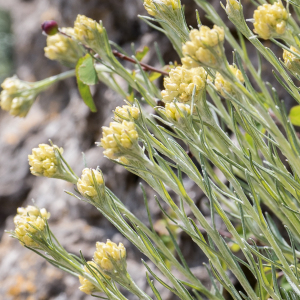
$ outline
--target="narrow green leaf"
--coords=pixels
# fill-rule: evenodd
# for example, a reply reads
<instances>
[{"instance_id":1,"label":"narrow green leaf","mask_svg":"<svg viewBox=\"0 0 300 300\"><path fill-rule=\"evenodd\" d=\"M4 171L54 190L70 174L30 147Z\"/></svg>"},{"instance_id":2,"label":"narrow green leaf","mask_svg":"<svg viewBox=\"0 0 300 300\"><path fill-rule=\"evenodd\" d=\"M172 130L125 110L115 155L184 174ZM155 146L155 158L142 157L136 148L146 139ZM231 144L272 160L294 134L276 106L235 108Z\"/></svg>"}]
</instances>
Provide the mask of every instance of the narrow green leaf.
<instances>
[{"instance_id":1,"label":"narrow green leaf","mask_svg":"<svg viewBox=\"0 0 300 300\"><path fill-rule=\"evenodd\" d=\"M145 46L144 47L142 50L138 50L135 55L138 61L141 61L149 51L149 47Z\"/></svg>"}]
</instances>

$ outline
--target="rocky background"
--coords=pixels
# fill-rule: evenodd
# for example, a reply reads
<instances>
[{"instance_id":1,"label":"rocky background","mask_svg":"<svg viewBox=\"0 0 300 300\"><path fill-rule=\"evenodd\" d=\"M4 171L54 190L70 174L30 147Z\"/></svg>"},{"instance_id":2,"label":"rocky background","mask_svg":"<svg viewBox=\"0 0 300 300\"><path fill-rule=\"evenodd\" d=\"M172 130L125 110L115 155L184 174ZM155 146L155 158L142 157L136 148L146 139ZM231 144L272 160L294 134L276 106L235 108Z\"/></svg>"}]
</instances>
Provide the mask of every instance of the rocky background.
<instances>
[{"instance_id":1,"label":"rocky background","mask_svg":"<svg viewBox=\"0 0 300 300\"><path fill-rule=\"evenodd\" d=\"M64 193L64 190L73 190L72 185L59 180L35 177L30 174L27 160L32 148L51 139L56 144L64 148L64 157L79 175L84 166L81 152L85 153L89 168L99 166L105 175L106 183L139 218L147 224L147 218L139 185L140 180L119 166L113 164L103 157L101 149L95 146L95 142L100 140L101 126L109 124L112 115L111 111L118 105L122 104L122 98L101 84L96 87L94 100L98 108L98 113L90 113L78 94L74 79L69 79L56 85L40 96L25 119L14 118L0 110L0 273L0 300L38 300L93 299L78 290L79 283L77 279L53 267L33 253L24 248L7 234L3 233L4 229L13 229L13 218L17 207L29 205L33 201L40 207L44 207L51 212L50 226L52 230L68 251L77 254L81 249L88 260L93 256L95 241L104 241L108 238L117 243L122 241L128 250L128 270L141 288L149 292L150 290L146 282L144 268L140 261L142 255L109 224L96 209ZM46 19L56 19L61 26L72 26L77 14L84 14L96 20L102 19L111 39L130 51L130 45L133 41L137 47L149 46L151 50L144 59L146 63L157 64L153 44L157 40L166 62L178 59L167 39L159 33L153 31L136 16L145 13L141 0L0 0L0 9L9 12L12 20L14 72L23 80L34 81L62 72L64 68L57 63L50 61L42 55L46 37L41 34L40 25ZM192 269L206 285L210 285L203 264L205 258L184 235L179 234L180 243ZM186 182L189 192L204 212L207 210L202 192L190 183ZM185 0L188 24L196 27L195 16L196 5L190 0ZM154 220L159 221L162 217L153 197L154 192L146 187ZM157 283L157 288L161 291L163 300L173 299L169 293ZM220 12L223 13L218 0L212 0ZM254 51L252 60L256 60ZM161 229L157 222L157 231Z\"/></svg>"}]
</instances>

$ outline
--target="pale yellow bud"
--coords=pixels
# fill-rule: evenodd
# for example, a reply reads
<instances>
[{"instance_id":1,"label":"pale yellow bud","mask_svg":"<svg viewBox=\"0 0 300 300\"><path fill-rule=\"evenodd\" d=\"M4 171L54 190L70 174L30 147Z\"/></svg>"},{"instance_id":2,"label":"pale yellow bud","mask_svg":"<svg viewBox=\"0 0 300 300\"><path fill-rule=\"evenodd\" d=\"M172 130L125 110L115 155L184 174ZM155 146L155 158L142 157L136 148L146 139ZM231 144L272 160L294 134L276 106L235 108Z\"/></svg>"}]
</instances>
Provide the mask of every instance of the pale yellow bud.
<instances>
[{"instance_id":1,"label":"pale yellow bud","mask_svg":"<svg viewBox=\"0 0 300 300\"><path fill-rule=\"evenodd\" d=\"M29 165L31 165L30 170L33 175L38 176L53 177L57 172L58 161L57 160L55 154L54 148L56 148L60 151L61 155L63 153L63 149L58 147L54 145L53 147L46 144L41 144L40 143L39 148L33 148L32 151L32 155L28 155Z\"/></svg>"},{"instance_id":2,"label":"pale yellow bud","mask_svg":"<svg viewBox=\"0 0 300 300\"><path fill-rule=\"evenodd\" d=\"M75 65L80 57L82 56L83 50L81 46L79 46L77 42L70 37L76 36L73 28L61 28L61 31L67 34L68 36L62 35L64 34L59 33L52 35L47 36L47 47L44 48L45 56L51 60L57 60L65 64L70 65Z\"/></svg>"},{"instance_id":3,"label":"pale yellow bud","mask_svg":"<svg viewBox=\"0 0 300 300\"><path fill-rule=\"evenodd\" d=\"M276 2L272 5L268 3L258 7L254 12L254 16L253 17L255 21L254 24L254 32L258 34L261 38L265 39L269 39L273 36L280 35L284 34L286 27L287 21L289 16L287 11L284 7L281 2Z\"/></svg>"},{"instance_id":4,"label":"pale yellow bud","mask_svg":"<svg viewBox=\"0 0 300 300\"><path fill-rule=\"evenodd\" d=\"M175 98L180 102L186 103L191 101L193 92L195 87L195 95L198 95L205 87L206 74L205 70L201 67L193 68L189 70L183 67L177 67L169 72L169 77L164 78L164 85L165 89L161 93L164 102L172 102Z\"/></svg>"},{"instance_id":5,"label":"pale yellow bud","mask_svg":"<svg viewBox=\"0 0 300 300\"><path fill-rule=\"evenodd\" d=\"M176 0L144 0L144 6L147 11L150 15L154 16L159 12L154 3L161 4L163 4L169 7L174 10L179 8L178 1ZM161 6L160 9L163 9Z\"/></svg>"},{"instance_id":6,"label":"pale yellow bud","mask_svg":"<svg viewBox=\"0 0 300 300\"><path fill-rule=\"evenodd\" d=\"M124 118L125 119L129 119L132 118L136 120L138 119L139 115L140 112L138 108L134 106L124 105L121 108L120 106L116 107L116 108L114 112L114 116L117 121L122 122ZM121 117L117 116L120 115Z\"/></svg>"},{"instance_id":7,"label":"pale yellow bud","mask_svg":"<svg viewBox=\"0 0 300 300\"><path fill-rule=\"evenodd\" d=\"M3 89L0 95L0 107L4 110L9 111L11 115L15 116L24 117L26 116L36 97L36 92L32 89L32 85L17 78L17 76L12 76L14 77L6 78L1 85L2 89Z\"/></svg>"},{"instance_id":8,"label":"pale yellow bud","mask_svg":"<svg viewBox=\"0 0 300 300\"><path fill-rule=\"evenodd\" d=\"M92 173L93 172L97 183L98 185L102 185L103 183L103 179L102 175L99 171L92 169L86 168L82 171L82 175L80 179L78 179L77 186L78 189L80 193L84 196L86 195L90 197L94 197L98 194L97 193L94 183Z\"/></svg>"},{"instance_id":9,"label":"pale yellow bud","mask_svg":"<svg viewBox=\"0 0 300 300\"><path fill-rule=\"evenodd\" d=\"M222 56L222 46L224 42L224 29L218 26L214 25L212 29L206 26L201 26L200 30L192 29L189 35L191 41L186 42L183 46L182 50L184 57L182 60L183 67L188 68L194 67L198 62L204 65L214 67L217 63L218 56Z\"/></svg>"},{"instance_id":10,"label":"pale yellow bud","mask_svg":"<svg viewBox=\"0 0 300 300\"><path fill-rule=\"evenodd\" d=\"M176 121L179 121L181 118L180 114L177 109L174 103L166 103L165 108L165 115L169 118L170 118ZM176 103L176 104L179 110L180 109L184 116L184 114L190 115L191 113L190 105L181 103Z\"/></svg>"},{"instance_id":11,"label":"pale yellow bud","mask_svg":"<svg viewBox=\"0 0 300 300\"><path fill-rule=\"evenodd\" d=\"M42 231L44 230L46 224L45 221L50 218L50 214L44 208L40 210L36 207L32 206L28 206L25 208L18 208L17 214L14 218L15 228L15 234L21 243L22 244L31 247L36 247L37 245L29 235L28 237L28 233L33 234L37 234L37 230Z\"/></svg>"},{"instance_id":12,"label":"pale yellow bud","mask_svg":"<svg viewBox=\"0 0 300 300\"><path fill-rule=\"evenodd\" d=\"M123 244L121 243L118 245L114 243L109 240L108 239L106 243L97 242L96 245L96 251L94 254L94 260L100 267L102 269L106 271L111 271L114 269L113 265L112 260L116 262L117 263L121 263L121 261L125 259L126 255L126 250Z\"/></svg>"},{"instance_id":13,"label":"pale yellow bud","mask_svg":"<svg viewBox=\"0 0 300 300\"><path fill-rule=\"evenodd\" d=\"M78 40L84 44L88 44L89 45L93 48L95 46L95 42L96 38L94 30L98 31L101 34L103 31L103 27L98 23L92 19L87 17L83 15L78 15L75 21L74 26L74 30L75 36Z\"/></svg>"},{"instance_id":14,"label":"pale yellow bud","mask_svg":"<svg viewBox=\"0 0 300 300\"><path fill-rule=\"evenodd\" d=\"M79 288L79 290L89 295L96 291L99 291L99 289L92 283L87 279L82 276L79 276L79 281L81 285ZM98 266L92 261L88 261L87 263L91 266L96 267L94 268L98 269ZM85 265L84 268L85 272L91 275L92 275L88 268ZM93 267L93 271L95 271L94 269Z\"/></svg>"},{"instance_id":15,"label":"pale yellow bud","mask_svg":"<svg viewBox=\"0 0 300 300\"><path fill-rule=\"evenodd\" d=\"M112 122L110 123L110 127L103 127L103 137L101 140L101 145L105 150L103 153L109 158L114 159L119 157L122 151L119 147L118 143L124 148L130 149L137 140L138 138L138 134L135 128L135 124L132 122L128 122L124 120L122 123Z\"/></svg>"},{"instance_id":16,"label":"pale yellow bud","mask_svg":"<svg viewBox=\"0 0 300 300\"><path fill-rule=\"evenodd\" d=\"M219 72L217 72L214 84L217 90L223 97L227 97L226 92L225 94L224 89L227 93L231 94L233 94L235 93L231 83L226 80L225 79ZM242 83L244 83L244 79L242 74L240 70L236 68L236 66L231 65L229 66L232 74Z\"/></svg>"}]
</instances>

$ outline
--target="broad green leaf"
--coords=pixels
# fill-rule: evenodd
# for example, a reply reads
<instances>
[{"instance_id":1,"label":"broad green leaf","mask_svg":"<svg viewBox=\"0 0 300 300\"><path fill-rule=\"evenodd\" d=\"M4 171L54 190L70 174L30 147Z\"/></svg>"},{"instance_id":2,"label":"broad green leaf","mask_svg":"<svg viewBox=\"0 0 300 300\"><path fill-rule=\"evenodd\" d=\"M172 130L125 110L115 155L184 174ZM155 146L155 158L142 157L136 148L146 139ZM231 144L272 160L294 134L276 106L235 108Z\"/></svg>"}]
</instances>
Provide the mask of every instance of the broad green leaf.
<instances>
[{"instance_id":1,"label":"broad green leaf","mask_svg":"<svg viewBox=\"0 0 300 300\"><path fill-rule=\"evenodd\" d=\"M98 78L97 73L94 67L94 61L91 55L90 54L86 54L85 56L79 59L76 69L76 71L78 67L78 74L80 79L84 84L89 85L93 85L97 83L98 82Z\"/></svg>"},{"instance_id":2,"label":"broad green leaf","mask_svg":"<svg viewBox=\"0 0 300 300\"><path fill-rule=\"evenodd\" d=\"M144 47L143 49L136 52L136 56L135 54L137 60L140 61L141 61L148 52L149 51L149 47L145 46Z\"/></svg>"},{"instance_id":3,"label":"broad green leaf","mask_svg":"<svg viewBox=\"0 0 300 300\"><path fill-rule=\"evenodd\" d=\"M299 105L292 107L292 109L290 111L289 116L290 120L293 125L300 126L300 105Z\"/></svg>"},{"instance_id":4,"label":"broad green leaf","mask_svg":"<svg viewBox=\"0 0 300 300\"><path fill-rule=\"evenodd\" d=\"M97 110L92 96L90 90L89 86L82 82L79 75L79 69L81 65L81 60L83 59L80 59L77 64L76 69L76 76L78 88L80 94L85 104L89 107L92 112L96 112Z\"/></svg>"}]
</instances>

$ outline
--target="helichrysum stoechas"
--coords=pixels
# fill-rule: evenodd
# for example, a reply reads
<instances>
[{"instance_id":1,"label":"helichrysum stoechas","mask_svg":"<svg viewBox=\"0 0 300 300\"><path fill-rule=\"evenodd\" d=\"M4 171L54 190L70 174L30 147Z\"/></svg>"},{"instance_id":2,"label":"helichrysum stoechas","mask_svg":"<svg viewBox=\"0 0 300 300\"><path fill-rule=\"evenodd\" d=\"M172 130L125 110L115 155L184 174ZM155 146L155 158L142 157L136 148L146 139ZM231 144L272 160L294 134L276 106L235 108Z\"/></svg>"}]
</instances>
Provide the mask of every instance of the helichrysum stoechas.
<instances>
[{"instance_id":1,"label":"helichrysum stoechas","mask_svg":"<svg viewBox=\"0 0 300 300\"><path fill-rule=\"evenodd\" d=\"M122 122L123 120L124 119L129 120L132 118L136 120L138 119L140 111L138 110L140 109L134 106L124 105L121 108L120 106L116 107L116 108L114 112L114 117L117 121Z\"/></svg>"},{"instance_id":2,"label":"helichrysum stoechas","mask_svg":"<svg viewBox=\"0 0 300 300\"><path fill-rule=\"evenodd\" d=\"M91 282L87 279L82 276L79 276L79 281L81 285L79 288L79 290L85 293L90 295L91 294L96 291L99 291L99 289ZM95 267L97 270L98 266L92 261L88 261L87 263L91 266L92 270L95 271L93 267ZM85 266L84 265L84 269L86 273L91 274L91 273L87 267Z\"/></svg>"},{"instance_id":3,"label":"helichrysum stoechas","mask_svg":"<svg viewBox=\"0 0 300 300\"><path fill-rule=\"evenodd\" d=\"M33 148L32 151L32 155L28 155L29 165L31 165L30 170L33 175L38 176L52 177L57 173L58 163L57 159L55 155L55 151L54 148L56 148L61 152L59 153L63 153L63 149L56 146L50 146L46 144L41 144L40 143L39 148Z\"/></svg>"},{"instance_id":4,"label":"helichrysum stoechas","mask_svg":"<svg viewBox=\"0 0 300 300\"><path fill-rule=\"evenodd\" d=\"M132 148L133 144L138 138L138 134L135 128L135 124L132 122L128 122L123 119L123 123L111 122L109 127L102 127L103 131L103 137L101 140L101 145L105 150L104 155L111 159L117 158L122 155L122 151L119 146L119 145L124 148L128 149Z\"/></svg>"},{"instance_id":5,"label":"helichrysum stoechas","mask_svg":"<svg viewBox=\"0 0 300 300\"><path fill-rule=\"evenodd\" d=\"M287 20L289 16L287 11L282 4L281 1L273 3L273 5L269 4L265 4L257 8L254 12L254 32L258 34L261 38L265 39L269 39L273 36L276 36L284 34L287 24Z\"/></svg>"},{"instance_id":6,"label":"helichrysum stoechas","mask_svg":"<svg viewBox=\"0 0 300 300\"><path fill-rule=\"evenodd\" d=\"M94 173L94 176L96 181L98 185L102 185L104 181L103 180L102 174L98 171L93 169L86 168L82 170L82 175L80 179L78 179L77 186L78 189L80 193L84 196L86 195L90 197L94 197L98 194L97 193L94 183L92 172Z\"/></svg>"},{"instance_id":7,"label":"helichrysum stoechas","mask_svg":"<svg viewBox=\"0 0 300 300\"><path fill-rule=\"evenodd\" d=\"M222 50L222 45L224 41L224 29L218 26L214 25L212 29L206 26L201 26L200 30L192 29L189 35L190 40L183 45L182 50L184 57L182 59L183 67L190 68L199 66L199 62L206 66L215 67L217 63L218 57L223 55Z\"/></svg>"},{"instance_id":8,"label":"helichrysum stoechas","mask_svg":"<svg viewBox=\"0 0 300 300\"><path fill-rule=\"evenodd\" d=\"M3 89L0 95L0 107L4 110L9 111L10 114L14 116L25 117L32 105L36 97L36 93L33 88L30 84L21 80L16 77L18 76L14 76L6 79L1 85L2 89Z\"/></svg>"},{"instance_id":9,"label":"helichrysum stoechas","mask_svg":"<svg viewBox=\"0 0 300 300\"><path fill-rule=\"evenodd\" d=\"M110 272L114 270L114 265L113 267L112 259L116 264L120 264L118 265L124 264L126 257L126 250L123 244L121 243L118 245L109 240L108 239L106 243L98 242L96 244L96 251L94 254L94 260L99 266L102 270Z\"/></svg>"},{"instance_id":10,"label":"helichrysum stoechas","mask_svg":"<svg viewBox=\"0 0 300 300\"><path fill-rule=\"evenodd\" d=\"M83 55L83 50L81 46L75 41L71 38L59 33L55 34L56 35L47 36L47 47L44 48L45 56L51 60L56 60L61 62L64 64L72 66L77 64L78 59ZM75 35L73 28L61 28L61 31L72 37Z\"/></svg>"},{"instance_id":11,"label":"helichrysum stoechas","mask_svg":"<svg viewBox=\"0 0 300 300\"><path fill-rule=\"evenodd\" d=\"M190 115L191 113L190 105L176 102L178 103L175 104L177 105L178 109L177 109L174 103L166 103L165 110L162 110L168 118L170 118L176 121L179 121L181 117L181 116L178 110L179 108L184 116L184 114Z\"/></svg>"},{"instance_id":12,"label":"helichrysum stoechas","mask_svg":"<svg viewBox=\"0 0 300 300\"><path fill-rule=\"evenodd\" d=\"M45 220L50 218L50 214L44 208L40 210L36 207L32 206L28 206L25 208L18 208L17 214L14 218L15 230L15 234L21 243L22 244L31 247L35 247L38 245L34 241L28 234L34 235L39 231L43 231L45 227Z\"/></svg>"},{"instance_id":13,"label":"helichrysum stoechas","mask_svg":"<svg viewBox=\"0 0 300 300\"><path fill-rule=\"evenodd\" d=\"M147 11L150 15L155 16L157 13L157 9L155 6L154 2L161 4L163 4L173 9L175 9L179 8L178 1L176 0L144 0L144 6Z\"/></svg>"},{"instance_id":14,"label":"helichrysum stoechas","mask_svg":"<svg viewBox=\"0 0 300 300\"><path fill-rule=\"evenodd\" d=\"M164 85L165 89L161 93L164 102L171 102L175 99L180 102L186 103L191 101L194 88L196 88L195 95L199 94L199 92L205 88L206 72L202 67L193 68L189 70L183 67L177 67L169 72L169 77L165 77L164 81Z\"/></svg>"},{"instance_id":15,"label":"helichrysum stoechas","mask_svg":"<svg viewBox=\"0 0 300 300\"><path fill-rule=\"evenodd\" d=\"M224 97L226 97L227 96L224 90L228 93L231 94L235 93L234 92L232 84L228 81L218 72L216 72L216 76L214 84L218 92ZM244 83L244 79L242 74L240 70L233 65L230 65L230 70L233 75L234 76L242 83Z\"/></svg>"},{"instance_id":16,"label":"helichrysum stoechas","mask_svg":"<svg viewBox=\"0 0 300 300\"><path fill-rule=\"evenodd\" d=\"M84 44L86 44L92 48L94 48L96 41L95 31L97 31L102 34L103 29L101 25L92 19L87 17L83 15L78 15L75 21L74 26L75 37L81 42Z\"/></svg>"}]
</instances>

